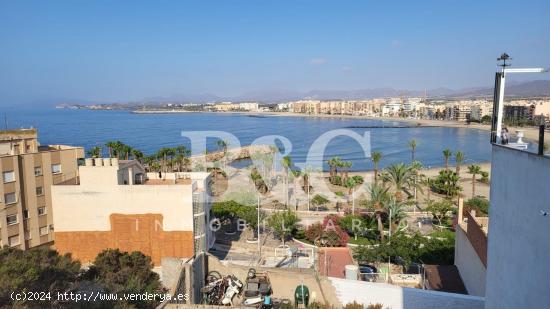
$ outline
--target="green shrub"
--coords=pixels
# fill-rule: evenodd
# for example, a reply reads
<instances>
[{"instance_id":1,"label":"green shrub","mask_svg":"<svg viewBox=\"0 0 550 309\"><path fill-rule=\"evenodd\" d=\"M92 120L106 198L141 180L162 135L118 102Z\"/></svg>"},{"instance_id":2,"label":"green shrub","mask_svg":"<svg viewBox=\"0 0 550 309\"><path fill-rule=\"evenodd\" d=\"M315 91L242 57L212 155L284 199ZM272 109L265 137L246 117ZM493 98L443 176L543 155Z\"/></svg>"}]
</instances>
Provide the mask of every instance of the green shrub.
<instances>
[{"instance_id":1,"label":"green shrub","mask_svg":"<svg viewBox=\"0 0 550 309\"><path fill-rule=\"evenodd\" d=\"M475 197L470 199L465 203L466 209L464 209L468 212L471 210L475 210L478 214L487 216L489 213L489 201L485 198L481 196L477 196Z\"/></svg>"}]
</instances>

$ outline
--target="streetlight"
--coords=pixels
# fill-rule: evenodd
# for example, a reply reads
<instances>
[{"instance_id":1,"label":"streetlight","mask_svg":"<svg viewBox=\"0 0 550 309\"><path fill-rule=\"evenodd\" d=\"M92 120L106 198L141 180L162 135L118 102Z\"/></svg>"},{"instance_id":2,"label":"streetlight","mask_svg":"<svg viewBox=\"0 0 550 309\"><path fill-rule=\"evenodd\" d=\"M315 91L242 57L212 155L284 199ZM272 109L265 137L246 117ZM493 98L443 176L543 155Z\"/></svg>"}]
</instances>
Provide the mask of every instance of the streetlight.
<instances>
[{"instance_id":1,"label":"streetlight","mask_svg":"<svg viewBox=\"0 0 550 309\"><path fill-rule=\"evenodd\" d=\"M260 261L261 257L261 250L260 231L260 196L258 193L257 198L257 239L257 247L259 256L258 258Z\"/></svg>"}]
</instances>

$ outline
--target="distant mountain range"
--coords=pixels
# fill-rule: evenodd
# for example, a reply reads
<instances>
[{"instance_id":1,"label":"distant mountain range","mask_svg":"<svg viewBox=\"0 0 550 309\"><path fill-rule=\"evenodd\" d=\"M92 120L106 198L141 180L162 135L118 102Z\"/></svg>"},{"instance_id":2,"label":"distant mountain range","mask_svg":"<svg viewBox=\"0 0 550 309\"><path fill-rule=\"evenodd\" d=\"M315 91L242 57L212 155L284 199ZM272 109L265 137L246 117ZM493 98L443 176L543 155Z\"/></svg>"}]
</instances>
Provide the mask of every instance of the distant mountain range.
<instances>
[{"instance_id":1,"label":"distant mountain range","mask_svg":"<svg viewBox=\"0 0 550 309\"><path fill-rule=\"evenodd\" d=\"M226 101L240 102L245 101L254 101L266 103L274 103L305 99L317 99L321 100L336 99L343 99L347 100L360 99L367 99L381 97L394 97L402 95L407 96L424 96L424 91L389 88L369 88L371 89L347 90L312 90L307 92L279 89L248 92L237 96L232 96L228 97L211 94L194 94L174 95L167 97L149 97L139 101L110 103L115 106L136 106L145 104L149 105L180 102L202 103ZM511 82L507 83L506 92L506 96L527 97L533 97L550 96L550 80L535 80L524 82ZM493 86L489 87L474 87L458 89L440 88L426 90L429 98L460 98L491 97L493 94ZM93 103L86 100L56 101L57 103L89 105L96 104L110 104L105 102L99 102Z\"/></svg>"}]
</instances>

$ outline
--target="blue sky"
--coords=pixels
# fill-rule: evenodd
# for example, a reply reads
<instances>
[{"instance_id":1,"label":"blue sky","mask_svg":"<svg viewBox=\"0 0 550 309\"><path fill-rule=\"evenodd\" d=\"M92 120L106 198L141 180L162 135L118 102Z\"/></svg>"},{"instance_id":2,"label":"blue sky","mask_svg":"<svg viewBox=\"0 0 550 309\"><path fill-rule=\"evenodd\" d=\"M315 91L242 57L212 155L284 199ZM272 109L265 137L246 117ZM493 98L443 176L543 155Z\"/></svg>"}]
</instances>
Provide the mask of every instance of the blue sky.
<instances>
[{"instance_id":1,"label":"blue sky","mask_svg":"<svg viewBox=\"0 0 550 309\"><path fill-rule=\"evenodd\" d=\"M0 1L0 105L47 101L51 99L78 99L103 102L138 100L149 97L207 93L223 96L233 96L248 92L280 89L297 91L320 90L344 90L386 87L405 89L456 88L492 85L496 58L503 50L513 56L515 66L550 66L550 1L234 1Z\"/></svg>"}]
</instances>

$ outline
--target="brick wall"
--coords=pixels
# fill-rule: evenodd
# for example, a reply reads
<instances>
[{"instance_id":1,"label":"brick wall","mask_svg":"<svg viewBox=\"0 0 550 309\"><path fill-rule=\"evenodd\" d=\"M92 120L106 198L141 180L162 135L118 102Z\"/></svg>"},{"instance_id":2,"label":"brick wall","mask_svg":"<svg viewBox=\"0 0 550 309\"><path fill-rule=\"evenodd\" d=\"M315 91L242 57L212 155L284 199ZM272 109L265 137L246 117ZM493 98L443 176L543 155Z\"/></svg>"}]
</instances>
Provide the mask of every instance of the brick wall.
<instances>
[{"instance_id":1,"label":"brick wall","mask_svg":"<svg viewBox=\"0 0 550 309\"><path fill-rule=\"evenodd\" d=\"M146 255L150 256L155 265L159 267L162 257L170 257L187 258L193 256L194 252L193 231L163 231L162 226L163 215L157 214L136 214L132 215L112 214L110 217L111 231L86 231L64 232L55 232L55 247L60 254L71 253L73 257L85 263L93 261L99 252L108 248L117 248L123 251L140 251Z\"/></svg>"}]
</instances>

